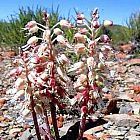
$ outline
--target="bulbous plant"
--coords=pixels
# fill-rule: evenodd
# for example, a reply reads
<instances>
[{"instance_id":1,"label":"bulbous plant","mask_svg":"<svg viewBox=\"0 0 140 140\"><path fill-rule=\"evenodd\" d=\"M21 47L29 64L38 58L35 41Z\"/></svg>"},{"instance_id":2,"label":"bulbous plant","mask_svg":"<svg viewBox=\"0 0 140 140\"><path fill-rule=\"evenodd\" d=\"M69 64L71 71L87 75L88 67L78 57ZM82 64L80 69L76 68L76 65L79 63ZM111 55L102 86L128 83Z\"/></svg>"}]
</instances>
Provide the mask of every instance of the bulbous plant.
<instances>
[{"instance_id":1,"label":"bulbous plant","mask_svg":"<svg viewBox=\"0 0 140 140\"><path fill-rule=\"evenodd\" d=\"M80 109L81 107L81 120L78 140L82 139L85 126L86 120L87 115L91 115L95 112L94 108L95 104L103 105L101 98L102 88L104 88L106 84L106 75L107 71L106 60L112 50L109 44L110 40L107 35L103 35L97 38L96 39L96 34L99 29L103 26L111 26L113 21L105 20L101 25L98 20L99 18L99 13L97 8L91 12L91 21L88 21L85 17L83 13L76 12L76 24L72 25L69 21L62 19L57 24L50 28L49 23L49 14L44 11L44 19L46 22L45 26L34 21L28 22L24 29L28 31L29 35L34 33L41 29L42 33L42 38L37 37L33 36L28 40L25 46L20 47L19 57L14 61L16 68L10 72L10 76L14 76L16 79L14 86L15 91L18 92L15 97L17 98L24 93L17 95L20 91L24 91L25 97L25 107L28 113L31 111L33 118L37 136L39 140L41 139L39 131L39 126L37 120L37 113L45 117L44 121L46 122L46 135L45 139L53 140L54 139L58 140L59 136L56 118L56 107L60 109L69 108L68 99L70 102L70 106L74 107L77 102ZM51 134L50 127L48 121L48 113L49 108L52 119L54 129L55 133L55 139ZM68 29L72 29L75 33L73 37L73 41L74 42L70 43L64 33ZM68 57L73 54L75 54L77 58L75 62ZM73 95L72 99L69 98L69 95ZM72 79L73 76L75 80Z\"/></svg>"}]
</instances>

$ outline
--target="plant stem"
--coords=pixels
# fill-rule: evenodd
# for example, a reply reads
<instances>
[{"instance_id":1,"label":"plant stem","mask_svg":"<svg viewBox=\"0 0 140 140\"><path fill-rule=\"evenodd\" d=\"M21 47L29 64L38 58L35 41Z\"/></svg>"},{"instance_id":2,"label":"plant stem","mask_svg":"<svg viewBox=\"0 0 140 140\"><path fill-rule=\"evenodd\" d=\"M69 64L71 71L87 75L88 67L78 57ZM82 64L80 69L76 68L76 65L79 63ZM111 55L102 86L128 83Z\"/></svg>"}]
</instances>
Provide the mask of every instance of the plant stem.
<instances>
[{"instance_id":1,"label":"plant stem","mask_svg":"<svg viewBox=\"0 0 140 140\"><path fill-rule=\"evenodd\" d=\"M48 119L47 110L46 111L45 106L46 105L42 104L43 112L44 112L45 120L47 131L47 136L48 140L53 140L54 140L53 136L51 134L49 123ZM47 140L46 138L45 136L45 140Z\"/></svg>"},{"instance_id":2,"label":"plant stem","mask_svg":"<svg viewBox=\"0 0 140 140\"><path fill-rule=\"evenodd\" d=\"M50 102L50 107L52 120L53 125L55 134L56 140L59 140L59 134L57 125L56 112L56 108L53 102Z\"/></svg>"},{"instance_id":3,"label":"plant stem","mask_svg":"<svg viewBox=\"0 0 140 140\"><path fill-rule=\"evenodd\" d=\"M79 136L77 140L82 140L83 134L85 129L86 117L86 113L84 113L82 117L82 119L80 123L80 125Z\"/></svg>"},{"instance_id":4,"label":"plant stem","mask_svg":"<svg viewBox=\"0 0 140 140\"><path fill-rule=\"evenodd\" d=\"M35 104L33 99L33 95L31 93L30 96L31 110L33 119L36 132L37 138L39 140L41 140L41 138L39 130L39 125L38 125L36 113L34 109Z\"/></svg>"},{"instance_id":5,"label":"plant stem","mask_svg":"<svg viewBox=\"0 0 140 140\"><path fill-rule=\"evenodd\" d=\"M40 132L39 131L39 127L36 114L35 109L34 110L35 105L33 97L33 95L31 87L31 82L29 81L28 74L28 69L26 63L24 63L25 68L26 72L26 76L28 85L28 90L30 97L30 102L32 115L34 124L37 137L38 140L41 140Z\"/></svg>"}]
</instances>

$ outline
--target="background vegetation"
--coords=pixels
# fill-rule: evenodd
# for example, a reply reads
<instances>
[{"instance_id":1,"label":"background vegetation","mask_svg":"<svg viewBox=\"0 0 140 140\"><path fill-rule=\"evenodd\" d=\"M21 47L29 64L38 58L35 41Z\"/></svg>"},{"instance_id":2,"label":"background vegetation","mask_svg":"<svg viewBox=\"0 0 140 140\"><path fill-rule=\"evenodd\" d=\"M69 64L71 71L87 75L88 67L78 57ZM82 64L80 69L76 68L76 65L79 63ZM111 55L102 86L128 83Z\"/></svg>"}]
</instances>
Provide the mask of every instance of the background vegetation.
<instances>
[{"instance_id":1,"label":"background vegetation","mask_svg":"<svg viewBox=\"0 0 140 140\"><path fill-rule=\"evenodd\" d=\"M25 43L28 38L26 37L25 36L25 32L22 32L21 29L25 26L27 22L31 20L35 20L38 22L43 24L42 13L43 9L41 7L37 7L34 11L32 8L28 7L26 9L22 7L23 8L20 8L17 14L13 15L10 16L8 21L0 21L0 47L8 47L15 50L16 49L20 46L25 44ZM127 23L127 26L118 25L114 25L110 27L106 28L104 27L99 31L99 35L103 33L108 35L112 40L113 45L116 46L127 43L130 41L134 41L138 43L139 45L140 39L140 12L135 12L137 13L132 13L132 14L126 23ZM57 7L55 11L52 6L52 10L48 12L50 12L50 25L53 26L57 21L61 19L61 15L59 15L59 7ZM74 33L73 31L69 30L67 30L66 33L68 35L68 39L71 40ZM68 19L70 18L68 17L67 17Z\"/></svg>"}]
</instances>

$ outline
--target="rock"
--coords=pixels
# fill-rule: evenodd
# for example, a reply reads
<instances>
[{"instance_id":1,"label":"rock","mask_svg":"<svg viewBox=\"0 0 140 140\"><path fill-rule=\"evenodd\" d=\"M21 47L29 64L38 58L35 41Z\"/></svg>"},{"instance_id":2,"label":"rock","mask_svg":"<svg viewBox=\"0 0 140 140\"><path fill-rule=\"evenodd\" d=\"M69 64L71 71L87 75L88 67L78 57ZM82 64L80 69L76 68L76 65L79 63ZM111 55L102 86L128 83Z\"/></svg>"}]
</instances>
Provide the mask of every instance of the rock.
<instances>
[{"instance_id":1,"label":"rock","mask_svg":"<svg viewBox=\"0 0 140 140\"><path fill-rule=\"evenodd\" d=\"M32 137L33 137L31 133L30 129L28 129L24 131L19 139L20 140L27 140Z\"/></svg>"},{"instance_id":2,"label":"rock","mask_svg":"<svg viewBox=\"0 0 140 140\"><path fill-rule=\"evenodd\" d=\"M83 133L85 134L91 134L105 130L104 129L102 125L100 126L99 126L89 129L88 130Z\"/></svg>"},{"instance_id":3,"label":"rock","mask_svg":"<svg viewBox=\"0 0 140 140\"><path fill-rule=\"evenodd\" d=\"M0 98L0 108L3 107L3 106L6 102L6 99L4 98Z\"/></svg>"},{"instance_id":4,"label":"rock","mask_svg":"<svg viewBox=\"0 0 140 140\"><path fill-rule=\"evenodd\" d=\"M140 116L135 115L131 115L131 116L127 114L113 114L111 115L106 115L104 118L106 119L114 122L116 126L121 127L133 127L137 125L138 125L138 124L140 121Z\"/></svg>"},{"instance_id":5,"label":"rock","mask_svg":"<svg viewBox=\"0 0 140 140\"><path fill-rule=\"evenodd\" d=\"M140 136L127 136L126 139L129 140L140 140Z\"/></svg>"},{"instance_id":6,"label":"rock","mask_svg":"<svg viewBox=\"0 0 140 140\"><path fill-rule=\"evenodd\" d=\"M131 105L129 104L122 104L119 111L119 114L127 114L133 111L133 109Z\"/></svg>"},{"instance_id":7,"label":"rock","mask_svg":"<svg viewBox=\"0 0 140 140\"><path fill-rule=\"evenodd\" d=\"M94 136L89 134L83 134L83 138L86 138L86 140L96 140L98 139Z\"/></svg>"},{"instance_id":8,"label":"rock","mask_svg":"<svg viewBox=\"0 0 140 140\"><path fill-rule=\"evenodd\" d=\"M4 52L3 56L5 56L9 58L16 56L16 52L14 51L6 51L8 52Z\"/></svg>"},{"instance_id":9,"label":"rock","mask_svg":"<svg viewBox=\"0 0 140 140\"><path fill-rule=\"evenodd\" d=\"M113 130L108 130L108 133L112 136L124 136L125 135L127 131L123 131Z\"/></svg>"}]
</instances>

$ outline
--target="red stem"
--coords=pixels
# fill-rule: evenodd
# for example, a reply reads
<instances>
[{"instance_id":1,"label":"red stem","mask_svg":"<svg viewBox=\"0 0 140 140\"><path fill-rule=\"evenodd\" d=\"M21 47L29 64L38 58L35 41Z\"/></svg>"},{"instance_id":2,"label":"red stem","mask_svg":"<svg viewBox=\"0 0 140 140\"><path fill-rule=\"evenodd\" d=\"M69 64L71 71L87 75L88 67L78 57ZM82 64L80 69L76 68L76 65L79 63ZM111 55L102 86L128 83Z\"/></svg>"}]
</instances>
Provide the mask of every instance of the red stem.
<instances>
[{"instance_id":1,"label":"red stem","mask_svg":"<svg viewBox=\"0 0 140 140\"><path fill-rule=\"evenodd\" d=\"M53 136L51 134L49 123L48 119L47 110L45 109L45 105L43 103L42 105L45 118L46 128L47 126L47 136L45 136L45 140L54 140Z\"/></svg>"},{"instance_id":2,"label":"red stem","mask_svg":"<svg viewBox=\"0 0 140 140\"><path fill-rule=\"evenodd\" d=\"M33 94L31 88L31 82L29 81L28 74L28 69L26 63L24 63L24 64L26 71L26 76L28 84L29 91L30 97L30 103L32 115L34 124L37 137L38 140L41 140L40 132L39 131L39 127L36 114L35 109L34 110L35 105L33 97Z\"/></svg>"},{"instance_id":3,"label":"red stem","mask_svg":"<svg viewBox=\"0 0 140 140\"><path fill-rule=\"evenodd\" d=\"M57 125L56 112L56 108L53 102L50 102L50 107L52 120L53 125L55 134L56 140L59 140L59 133Z\"/></svg>"}]
</instances>

